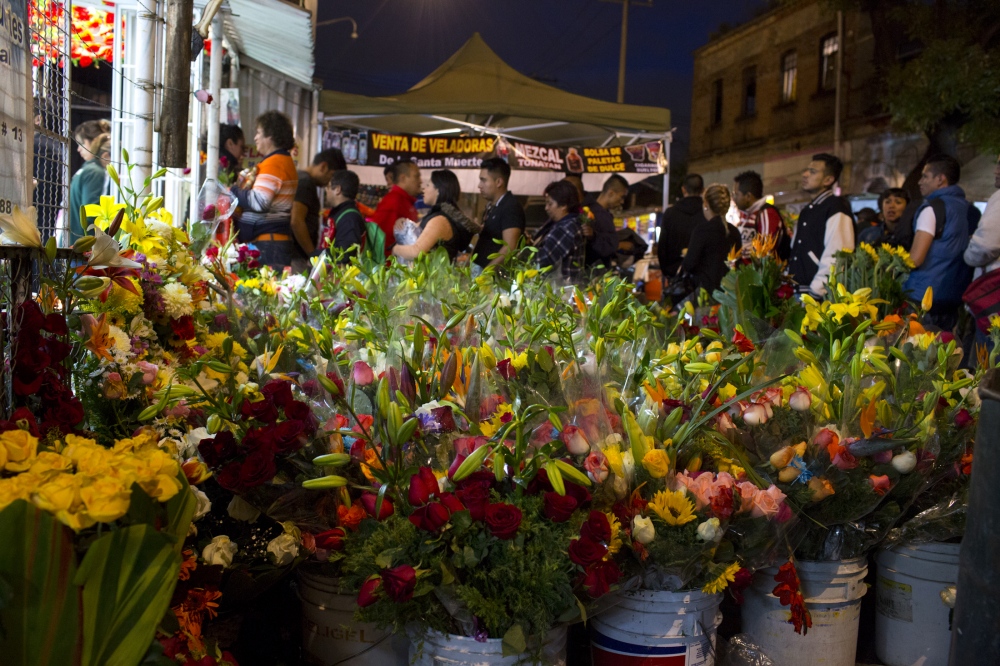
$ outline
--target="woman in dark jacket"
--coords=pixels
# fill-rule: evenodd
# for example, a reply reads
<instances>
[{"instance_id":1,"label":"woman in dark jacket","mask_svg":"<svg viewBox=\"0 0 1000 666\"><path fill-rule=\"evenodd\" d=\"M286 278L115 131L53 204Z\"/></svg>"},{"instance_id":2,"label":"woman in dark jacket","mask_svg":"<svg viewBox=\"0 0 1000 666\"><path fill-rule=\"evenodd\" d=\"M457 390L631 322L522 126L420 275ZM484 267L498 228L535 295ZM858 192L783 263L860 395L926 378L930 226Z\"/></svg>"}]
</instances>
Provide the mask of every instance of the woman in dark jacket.
<instances>
[{"instance_id":1,"label":"woman in dark jacket","mask_svg":"<svg viewBox=\"0 0 1000 666\"><path fill-rule=\"evenodd\" d=\"M420 223L421 233L413 245L394 244L392 254L403 259L412 259L425 252L429 252L438 247L444 247L453 262L457 255L467 250L474 235L481 230L481 225L472 220L458 208L457 203L461 193L457 176L451 170L438 170L432 172L430 181L424 183L423 198L425 204L433 207Z\"/></svg>"},{"instance_id":2,"label":"woman in dark jacket","mask_svg":"<svg viewBox=\"0 0 1000 666\"><path fill-rule=\"evenodd\" d=\"M687 272L693 276L696 289L704 289L710 294L720 286L722 279L729 270L727 261L730 251L741 248L741 238L737 229L724 219L730 208L731 195L727 187L714 183L706 189L703 198L703 211L705 219L697 224L692 233L687 253L683 260L681 270Z\"/></svg>"}]
</instances>

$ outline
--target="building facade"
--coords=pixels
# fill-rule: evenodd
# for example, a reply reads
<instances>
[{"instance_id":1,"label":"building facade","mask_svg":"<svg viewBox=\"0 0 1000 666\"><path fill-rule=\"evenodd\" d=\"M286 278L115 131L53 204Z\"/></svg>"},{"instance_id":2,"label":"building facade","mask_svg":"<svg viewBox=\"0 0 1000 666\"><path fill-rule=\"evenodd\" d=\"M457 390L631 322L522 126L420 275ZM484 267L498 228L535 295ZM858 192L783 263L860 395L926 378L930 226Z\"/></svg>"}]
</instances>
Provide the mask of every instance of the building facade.
<instances>
[{"instance_id":1,"label":"building facade","mask_svg":"<svg viewBox=\"0 0 1000 666\"><path fill-rule=\"evenodd\" d=\"M878 104L881 83L874 68L874 39L867 14L845 12L840 35L836 12L818 2L782 6L713 40L695 52L689 171L702 174L707 182L731 183L735 174L751 168L763 176L766 191L783 203L803 202L809 198L800 189L800 174L812 155L821 152L837 153L846 165L840 184L843 193L869 200L887 187L899 186L923 154L927 144L922 134L904 135L892 131L889 117ZM963 182L971 198L985 200L991 194L993 158L968 150L957 156L964 165ZM834 135L838 78L841 86L839 147ZM837 55L842 48L839 78Z\"/></svg>"}]
</instances>

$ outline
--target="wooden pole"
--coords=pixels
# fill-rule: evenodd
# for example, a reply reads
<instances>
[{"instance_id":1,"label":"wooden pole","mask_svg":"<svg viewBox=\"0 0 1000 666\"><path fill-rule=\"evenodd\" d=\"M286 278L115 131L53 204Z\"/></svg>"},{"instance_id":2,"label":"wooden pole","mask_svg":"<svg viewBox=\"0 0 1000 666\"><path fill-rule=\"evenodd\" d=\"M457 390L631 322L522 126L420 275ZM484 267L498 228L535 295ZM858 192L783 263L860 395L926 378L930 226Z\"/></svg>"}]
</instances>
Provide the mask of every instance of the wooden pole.
<instances>
[{"instance_id":1,"label":"wooden pole","mask_svg":"<svg viewBox=\"0 0 1000 666\"><path fill-rule=\"evenodd\" d=\"M193 0L166 0L166 64L165 85L161 115L160 155L159 164L165 167L178 168L186 166L188 135L189 107L191 68L191 44L193 25Z\"/></svg>"}]
</instances>

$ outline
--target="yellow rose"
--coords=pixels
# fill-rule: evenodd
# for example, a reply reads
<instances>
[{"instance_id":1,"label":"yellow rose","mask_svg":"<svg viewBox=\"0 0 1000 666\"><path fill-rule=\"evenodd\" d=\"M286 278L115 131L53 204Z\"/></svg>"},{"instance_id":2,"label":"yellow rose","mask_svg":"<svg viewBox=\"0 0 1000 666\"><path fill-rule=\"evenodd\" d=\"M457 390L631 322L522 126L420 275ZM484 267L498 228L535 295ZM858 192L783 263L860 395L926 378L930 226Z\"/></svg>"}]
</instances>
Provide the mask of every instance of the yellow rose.
<instances>
[{"instance_id":1,"label":"yellow rose","mask_svg":"<svg viewBox=\"0 0 1000 666\"><path fill-rule=\"evenodd\" d=\"M94 525L96 521L85 511L59 511L55 513L56 518L65 525L78 532L81 530Z\"/></svg>"},{"instance_id":2,"label":"yellow rose","mask_svg":"<svg viewBox=\"0 0 1000 666\"><path fill-rule=\"evenodd\" d=\"M129 509L130 499L130 490L116 479L105 477L96 480L80 489L80 496L90 517L97 522L111 522L125 515Z\"/></svg>"},{"instance_id":3,"label":"yellow rose","mask_svg":"<svg viewBox=\"0 0 1000 666\"><path fill-rule=\"evenodd\" d=\"M670 472L670 460L667 452L662 449L652 449L646 453L642 460L643 466L652 477L657 479L665 477Z\"/></svg>"},{"instance_id":4,"label":"yellow rose","mask_svg":"<svg viewBox=\"0 0 1000 666\"><path fill-rule=\"evenodd\" d=\"M44 451L38 454L29 471L33 474L44 476L52 472L71 472L72 461L62 455L48 451ZM0 450L6 451L1 446Z\"/></svg>"},{"instance_id":5,"label":"yellow rose","mask_svg":"<svg viewBox=\"0 0 1000 666\"><path fill-rule=\"evenodd\" d=\"M80 507L80 490L83 478L70 474L60 474L52 480L42 484L32 495L33 503L40 509L54 513L61 511L66 511Z\"/></svg>"},{"instance_id":6,"label":"yellow rose","mask_svg":"<svg viewBox=\"0 0 1000 666\"><path fill-rule=\"evenodd\" d=\"M18 429L0 433L0 442L6 450L6 461L4 468L9 471L18 472L26 471L32 464L36 456L38 440L27 431Z\"/></svg>"},{"instance_id":7,"label":"yellow rose","mask_svg":"<svg viewBox=\"0 0 1000 666\"><path fill-rule=\"evenodd\" d=\"M0 479L0 510L2 510L15 501L22 499L29 500L30 496L31 488L22 482L22 477L27 475L20 475L20 476L7 479Z\"/></svg>"}]
</instances>

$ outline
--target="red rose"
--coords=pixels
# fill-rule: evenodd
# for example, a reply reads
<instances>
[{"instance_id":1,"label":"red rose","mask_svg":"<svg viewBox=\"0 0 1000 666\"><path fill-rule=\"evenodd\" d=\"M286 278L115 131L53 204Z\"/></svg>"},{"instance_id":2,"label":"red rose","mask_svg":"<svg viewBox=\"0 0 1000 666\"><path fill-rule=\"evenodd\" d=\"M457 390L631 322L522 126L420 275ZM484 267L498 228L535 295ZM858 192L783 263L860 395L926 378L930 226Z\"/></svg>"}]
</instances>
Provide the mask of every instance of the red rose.
<instances>
[{"instance_id":1,"label":"red rose","mask_svg":"<svg viewBox=\"0 0 1000 666\"><path fill-rule=\"evenodd\" d=\"M235 493L241 491L240 475L242 467L240 463L235 461L229 463L216 474L216 478L219 484L225 489Z\"/></svg>"},{"instance_id":2,"label":"red rose","mask_svg":"<svg viewBox=\"0 0 1000 666\"><path fill-rule=\"evenodd\" d=\"M469 511L472 518L476 521L484 521L490 497L490 490L487 484L480 483L466 486L456 491L457 496Z\"/></svg>"},{"instance_id":3,"label":"red rose","mask_svg":"<svg viewBox=\"0 0 1000 666\"><path fill-rule=\"evenodd\" d=\"M318 548L326 550L338 551L342 549L344 545L344 541L347 533L343 528L338 527L316 534L314 538L317 549Z\"/></svg>"},{"instance_id":4,"label":"red rose","mask_svg":"<svg viewBox=\"0 0 1000 666\"><path fill-rule=\"evenodd\" d=\"M252 488L263 484L272 479L276 473L274 454L268 449L262 447L248 456L244 461L240 470L240 484L246 488Z\"/></svg>"},{"instance_id":5,"label":"red rose","mask_svg":"<svg viewBox=\"0 0 1000 666\"><path fill-rule=\"evenodd\" d=\"M470 454L475 450L488 443L488 438L480 435L475 437L462 437L454 439L454 447L457 456L466 456Z\"/></svg>"},{"instance_id":6,"label":"red rose","mask_svg":"<svg viewBox=\"0 0 1000 666\"><path fill-rule=\"evenodd\" d=\"M379 600L377 593L381 586L382 580L378 577L373 577L365 581L362 585L357 598L357 604L360 608L364 608L373 604Z\"/></svg>"},{"instance_id":7,"label":"red rose","mask_svg":"<svg viewBox=\"0 0 1000 666\"><path fill-rule=\"evenodd\" d=\"M273 443L275 451L279 453L287 453L298 450L306 444L307 438L304 431L305 429L302 421L292 420L287 420L268 427Z\"/></svg>"},{"instance_id":8,"label":"red rose","mask_svg":"<svg viewBox=\"0 0 1000 666\"><path fill-rule=\"evenodd\" d=\"M312 412L308 404L301 401L293 400L284 406L285 414L286 418L294 420L305 421L311 421ZM303 391L307 392L304 384ZM310 383L306 382L307 386Z\"/></svg>"},{"instance_id":9,"label":"red rose","mask_svg":"<svg viewBox=\"0 0 1000 666\"><path fill-rule=\"evenodd\" d=\"M437 479L430 468L425 466L420 468L418 472L411 477L408 494L409 503L413 506L420 506L424 505L433 497L437 495L439 491L439 487Z\"/></svg>"},{"instance_id":10,"label":"red rose","mask_svg":"<svg viewBox=\"0 0 1000 666\"><path fill-rule=\"evenodd\" d=\"M448 509L450 513L466 510L466 508L462 501L453 493L442 493L439 498L440 502Z\"/></svg>"},{"instance_id":11,"label":"red rose","mask_svg":"<svg viewBox=\"0 0 1000 666\"><path fill-rule=\"evenodd\" d=\"M229 460L236 455L237 447L234 435L228 431L221 431L211 438L202 439L198 445L198 450L206 464L212 467L218 467Z\"/></svg>"},{"instance_id":12,"label":"red rose","mask_svg":"<svg viewBox=\"0 0 1000 666\"><path fill-rule=\"evenodd\" d=\"M503 359L497 363L496 369L505 380L509 380L517 377L517 372L511 363L511 359Z\"/></svg>"},{"instance_id":13,"label":"red rose","mask_svg":"<svg viewBox=\"0 0 1000 666\"><path fill-rule=\"evenodd\" d=\"M172 330L175 335L184 340L190 340L196 337L193 317L190 315L186 315L174 320L171 323Z\"/></svg>"},{"instance_id":14,"label":"red rose","mask_svg":"<svg viewBox=\"0 0 1000 666\"><path fill-rule=\"evenodd\" d=\"M515 537L522 520L522 511L514 505L503 503L496 503L487 506L486 510L485 521L493 535L501 539L511 539Z\"/></svg>"},{"instance_id":15,"label":"red rose","mask_svg":"<svg viewBox=\"0 0 1000 666\"><path fill-rule=\"evenodd\" d=\"M592 564L600 561L604 558L608 551L607 547L602 543L586 537L581 537L571 541L568 550L570 558L574 563L584 568L586 568Z\"/></svg>"},{"instance_id":16,"label":"red rose","mask_svg":"<svg viewBox=\"0 0 1000 666\"><path fill-rule=\"evenodd\" d=\"M577 500L570 494L563 496L558 495L558 493L551 491L544 494L544 502L543 515L550 520L557 523L566 522L572 515L578 506Z\"/></svg>"},{"instance_id":17,"label":"red rose","mask_svg":"<svg viewBox=\"0 0 1000 666\"><path fill-rule=\"evenodd\" d=\"M456 484L457 489L462 489L474 485L484 485L487 489L491 489L495 482L495 476L493 472L481 469L475 472Z\"/></svg>"},{"instance_id":18,"label":"red rose","mask_svg":"<svg viewBox=\"0 0 1000 666\"><path fill-rule=\"evenodd\" d=\"M776 291L775 294L776 297L781 300L785 300L791 297L794 293L794 287L791 285L786 283L781 285Z\"/></svg>"},{"instance_id":19,"label":"red rose","mask_svg":"<svg viewBox=\"0 0 1000 666\"><path fill-rule=\"evenodd\" d=\"M15 428L25 429L35 437L39 437L39 432L37 422L33 414L25 407L18 407L12 414L9 423Z\"/></svg>"},{"instance_id":20,"label":"red rose","mask_svg":"<svg viewBox=\"0 0 1000 666\"><path fill-rule=\"evenodd\" d=\"M394 601L401 603L408 601L412 598L416 582L416 573L414 568L409 565L401 565L382 572L382 580L387 596Z\"/></svg>"},{"instance_id":21,"label":"red rose","mask_svg":"<svg viewBox=\"0 0 1000 666\"><path fill-rule=\"evenodd\" d=\"M611 538L611 528L610 523L606 515L599 511L591 511L586 522L581 527L581 537L585 539L589 538L598 542L608 542Z\"/></svg>"},{"instance_id":22,"label":"red rose","mask_svg":"<svg viewBox=\"0 0 1000 666\"><path fill-rule=\"evenodd\" d=\"M392 502L388 499L384 497L381 505L379 515L376 516L375 511L377 500L377 496L373 493L363 493L360 500L368 515L380 521L385 520L394 513L394 508Z\"/></svg>"},{"instance_id":23,"label":"red rose","mask_svg":"<svg viewBox=\"0 0 1000 666\"><path fill-rule=\"evenodd\" d=\"M451 512L443 503L435 502L421 507L415 510L408 518L410 522L418 528L429 532L436 533L447 523L451 516Z\"/></svg>"},{"instance_id":24,"label":"red rose","mask_svg":"<svg viewBox=\"0 0 1000 666\"><path fill-rule=\"evenodd\" d=\"M956 428L960 429L964 428L973 422L973 418L968 410L963 408L956 413L954 421Z\"/></svg>"},{"instance_id":25,"label":"red rose","mask_svg":"<svg viewBox=\"0 0 1000 666\"><path fill-rule=\"evenodd\" d=\"M271 380L264 385L261 389L261 394L263 395L277 406L286 409L293 401L290 382L282 380Z\"/></svg>"},{"instance_id":26,"label":"red rose","mask_svg":"<svg viewBox=\"0 0 1000 666\"><path fill-rule=\"evenodd\" d=\"M243 417L247 419L254 419L269 423L275 422L278 417L278 412L273 402L265 397L255 402L245 399L242 403L240 411Z\"/></svg>"},{"instance_id":27,"label":"red rose","mask_svg":"<svg viewBox=\"0 0 1000 666\"><path fill-rule=\"evenodd\" d=\"M593 599L604 595L610 590L610 586L617 582L621 576L621 572L617 565L614 561L599 561L588 568L582 579L582 583L587 592Z\"/></svg>"}]
</instances>

